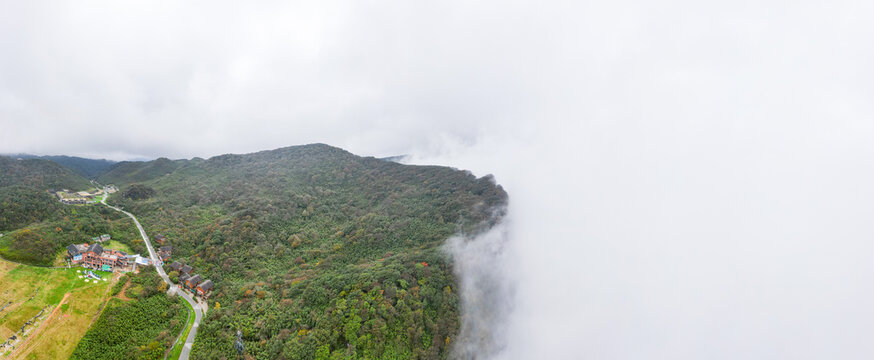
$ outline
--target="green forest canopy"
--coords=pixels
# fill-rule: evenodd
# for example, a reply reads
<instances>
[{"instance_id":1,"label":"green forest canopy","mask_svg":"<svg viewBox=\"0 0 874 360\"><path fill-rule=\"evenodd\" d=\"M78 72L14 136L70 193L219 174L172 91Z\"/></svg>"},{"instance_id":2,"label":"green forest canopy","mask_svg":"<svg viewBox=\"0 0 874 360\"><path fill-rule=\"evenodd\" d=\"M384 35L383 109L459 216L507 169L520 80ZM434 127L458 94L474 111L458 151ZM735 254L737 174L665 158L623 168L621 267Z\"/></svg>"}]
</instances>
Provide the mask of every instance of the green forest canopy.
<instances>
[{"instance_id":1,"label":"green forest canopy","mask_svg":"<svg viewBox=\"0 0 874 360\"><path fill-rule=\"evenodd\" d=\"M490 177L476 178L468 172L438 166L412 166L356 156L337 148L319 144L241 155L222 155L204 161L184 163L168 174L141 182L156 191L149 200L112 199L138 215L148 230L167 235L174 248L174 257L194 266L196 271L217 284L209 305L213 307L200 329L192 357L213 358L233 355L232 343L237 330L242 330L247 352L257 358L323 358L328 355L358 358L445 358L458 328L458 299L450 261L440 248L446 238L459 231L478 232L499 220L508 196Z\"/></svg>"},{"instance_id":2,"label":"green forest canopy","mask_svg":"<svg viewBox=\"0 0 874 360\"><path fill-rule=\"evenodd\" d=\"M174 248L174 259L195 266L195 272L217 284L209 303L212 308L201 325L191 357L198 359L234 357L233 342L237 330L242 332L247 355L260 359L385 358L447 358L459 325L458 296L451 261L440 248L447 238L459 232L474 234L500 221L508 197L490 176L476 178L471 173L445 167L404 165L372 158L360 157L334 147L314 144L241 155L221 155L209 159L177 160L160 159L149 162L121 162L97 177L99 182L120 184L123 193L149 196L111 196L110 201L136 214L151 235L163 233Z\"/></svg>"}]
</instances>

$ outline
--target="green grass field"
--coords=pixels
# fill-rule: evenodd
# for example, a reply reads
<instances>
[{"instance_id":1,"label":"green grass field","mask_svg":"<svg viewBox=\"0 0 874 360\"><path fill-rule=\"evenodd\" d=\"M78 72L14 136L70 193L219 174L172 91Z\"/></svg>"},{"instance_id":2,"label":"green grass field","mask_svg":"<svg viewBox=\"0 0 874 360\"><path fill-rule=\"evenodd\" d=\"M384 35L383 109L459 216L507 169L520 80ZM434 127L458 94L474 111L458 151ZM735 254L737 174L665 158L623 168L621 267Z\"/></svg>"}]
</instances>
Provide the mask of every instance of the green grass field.
<instances>
[{"instance_id":1,"label":"green grass field","mask_svg":"<svg viewBox=\"0 0 874 360\"><path fill-rule=\"evenodd\" d=\"M9 304L4 310L0 311L0 343L4 342L21 329L24 324L45 308L44 316L33 325L27 327L29 334L19 342L14 350L5 349L0 352L0 357L8 357L12 359L52 359L67 358L85 333L109 294L108 290L113 282L111 273L99 272L108 281L85 281L77 271L81 268L63 269L53 269L20 265L0 260L0 307Z\"/></svg>"},{"instance_id":2,"label":"green grass field","mask_svg":"<svg viewBox=\"0 0 874 360\"><path fill-rule=\"evenodd\" d=\"M124 252L128 254L132 254L133 252L130 248L130 247L116 240L109 240L111 241L104 242L102 245L104 249L111 249L120 251Z\"/></svg>"}]
</instances>

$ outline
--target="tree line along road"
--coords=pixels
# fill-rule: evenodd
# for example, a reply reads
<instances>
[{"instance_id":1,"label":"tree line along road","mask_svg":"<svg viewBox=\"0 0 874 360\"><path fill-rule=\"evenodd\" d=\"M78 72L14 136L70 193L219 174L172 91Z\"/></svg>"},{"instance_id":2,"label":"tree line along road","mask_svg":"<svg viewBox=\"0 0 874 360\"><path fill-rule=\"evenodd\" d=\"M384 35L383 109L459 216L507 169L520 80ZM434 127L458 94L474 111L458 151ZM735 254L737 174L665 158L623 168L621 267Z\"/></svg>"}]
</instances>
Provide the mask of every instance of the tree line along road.
<instances>
[{"instance_id":1,"label":"tree line along road","mask_svg":"<svg viewBox=\"0 0 874 360\"><path fill-rule=\"evenodd\" d=\"M188 302L194 310L195 314L194 322L182 349L179 360L188 360L196 335L196 333L202 318L202 311L192 297L183 291L179 290L177 286L171 282L163 267L159 265L161 263L143 227L133 214L116 207L106 204L106 200L110 194L104 189L105 195L101 201L102 204L112 209L123 213L132 219L135 223L148 250L150 258L156 270L161 277L168 285L172 292L180 296ZM185 333L185 328L184 326L179 336Z\"/></svg>"}]
</instances>

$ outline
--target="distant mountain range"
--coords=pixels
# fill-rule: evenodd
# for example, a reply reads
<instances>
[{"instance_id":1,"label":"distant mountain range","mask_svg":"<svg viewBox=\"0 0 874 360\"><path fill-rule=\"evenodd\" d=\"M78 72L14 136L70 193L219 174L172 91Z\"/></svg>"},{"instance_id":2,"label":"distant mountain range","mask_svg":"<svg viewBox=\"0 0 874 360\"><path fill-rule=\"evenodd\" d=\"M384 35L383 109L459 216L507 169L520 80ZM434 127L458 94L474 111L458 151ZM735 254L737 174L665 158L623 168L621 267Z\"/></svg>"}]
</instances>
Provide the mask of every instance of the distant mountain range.
<instances>
[{"instance_id":1,"label":"distant mountain range","mask_svg":"<svg viewBox=\"0 0 874 360\"><path fill-rule=\"evenodd\" d=\"M19 157L15 158L0 156L0 188L11 186L26 186L41 189L54 189L67 188L80 190L84 190L91 185L88 180L68 167L51 160L36 158L23 158Z\"/></svg>"},{"instance_id":2,"label":"distant mountain range","mask_svg":"<svg viewBox=\"0 0 874 360\"><path fill-rule=\"evenodd\" d=\"M14 159L35 159L48 160L56 163L87 179L96 179L101 176L103 181L108 183L119 182L128 183L132 181L143 181L153 178L155 174L162 175L169 173L189 162L195 163L204 159L196 158L189 160L170 160L166 158L160 158L152 161L148 160L117 161L102 159L95 159L61 155L37 155L18 153L20 154L0 154L0 155ZM408 155L398 155L380 158L380 160L401 163Z\"/></svg>"},{"instance_id":3,"label":"distant mountain range","mask_svg":"<svg viewBox=\"0 0 874 360\"><path fill-rule=\"evenodd\" d=\"M92 179L104 172L117 163L116 161L101 159L93 159L62 155L52 156L42 156L26 154L5 154L5 156L15 159L36 159L49 160L69 169L85 178Z\"/></svg>"}]
</instances>

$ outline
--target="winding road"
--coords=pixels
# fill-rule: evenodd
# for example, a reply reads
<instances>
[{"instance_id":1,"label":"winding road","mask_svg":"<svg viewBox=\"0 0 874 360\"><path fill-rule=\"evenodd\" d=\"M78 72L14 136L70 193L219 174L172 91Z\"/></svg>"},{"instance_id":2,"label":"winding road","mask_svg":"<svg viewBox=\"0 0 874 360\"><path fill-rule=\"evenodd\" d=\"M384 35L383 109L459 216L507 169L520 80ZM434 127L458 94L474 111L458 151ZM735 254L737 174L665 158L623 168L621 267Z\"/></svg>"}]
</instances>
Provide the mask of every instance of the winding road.
<instances>
[{"instance_id":1,"label":"winding road","mask_svg":"<svg viewBox=\"0 0 874 360\"><path fill-rule=\"evenodd\" d=\"M157 272L168 285L172 292L180 296L188 302L194 310L195 314L194 322L188 336L185 341L179 359L184 360L188 359L195 339L197 330L202 318L202 312L197 303L188 294L183 291L179 290L177 286L172 283L163 268L164 267L157 265L161 263L143 227L134 215L119 208L106 204L106 200L110 194L104 190L105 195L101 201L102 204L110 208L123 213L132 219L135 223L148 250L152 262ZM183 327L183 334L186 329Z\"/></svg>"}]
</instances>

